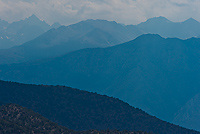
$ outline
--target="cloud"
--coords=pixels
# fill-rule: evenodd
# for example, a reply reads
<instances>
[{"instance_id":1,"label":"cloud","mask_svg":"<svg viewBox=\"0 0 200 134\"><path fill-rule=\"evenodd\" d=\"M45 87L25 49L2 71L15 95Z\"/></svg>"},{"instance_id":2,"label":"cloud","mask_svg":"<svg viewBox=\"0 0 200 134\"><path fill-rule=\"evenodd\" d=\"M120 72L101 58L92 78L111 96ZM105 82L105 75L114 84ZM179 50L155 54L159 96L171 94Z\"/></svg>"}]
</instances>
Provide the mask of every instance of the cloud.
<instances>
[{"instance_id":1,"label":"cloud","mask_svg":"<svg viewBox=\"0 0 200 134\"><path fill-rule=\"evenodd\" d=\"M163 0L165 1L159 0L125 0L0 0L0 18L6 20L10 21L14 21L26 18L32 14L36 14L39 18L44 20L51 24L57 21L63 24L69 24L77 22L82 20L89 19L101 19L114 20L121 23L128 24L135 24L145 20L152 17L159 16L163 16L173 21L182 21L191 17L196 18L194 19L200 20L200 14L199 16L200 11L199 7L200 7L200 0Z\"/></svg>"},{"instance_id":2,"label":"cloud","mask_svg":"<svg viewBox=\"0 0 200 134\"><path fill-rule=\"evenodd\" d=\"M0 19L5 19L3 20L11 21L20 20L22 18L28 17L26 16L29 15L29 12L33 12L34 11L34 7L37 6L33 3L29 3L21 1L15 1L7 0L9 1L0 0Z\"/></svg>"}]
</instances>

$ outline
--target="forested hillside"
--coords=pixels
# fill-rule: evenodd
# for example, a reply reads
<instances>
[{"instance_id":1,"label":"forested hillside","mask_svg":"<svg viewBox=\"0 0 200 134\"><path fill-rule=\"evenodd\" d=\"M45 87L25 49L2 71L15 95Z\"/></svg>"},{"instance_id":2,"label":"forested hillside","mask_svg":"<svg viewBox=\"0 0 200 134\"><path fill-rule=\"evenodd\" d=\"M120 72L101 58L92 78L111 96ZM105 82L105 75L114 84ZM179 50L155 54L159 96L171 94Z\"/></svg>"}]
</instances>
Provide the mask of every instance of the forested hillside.
<instances>
[{"instance_id":1,"label":"forested hillside","mask_svg":"<svg viewBox=\"0 0 200 134\"><path fill-rule=\"evenodd\" d=\"M3 134L28 134L26 133L33 134L35 133L40 134L61 134L59 133L66 134L150 134L150 133L139 131L138 132L134 131L128 131L108 130L100 130L102 131L94 130L76 131L65 128L67 127L60 126L55 123L52 122L31 110L28 109L15 104L6 104L0 107L0 133Z\"/></svg>"},{"instance_id":2,"label":"forested hillside","mask_svg":"<svg viewBox=\"0 0 200 134\"><path fill-rule=\"evenodd\" d=\"M157 133L162 134L169 133L167 134L182 133L189 133L194 134L199 132L190 130L162 121L155 117L149 115L143 111L130 106L130 105L118 99L96 94L67 87L61 86L32 85L22 84L17 83L0 81L0 101L4 101L6 103L15 103L33 110L38 113L54 122L67 127L67 128L77 130L88 130L92 129L103 130L111 129L135 131L143 131ZM15 106L13 107L7 107L15 110ZM4 116L10 118L12 121L12 116ZM25 118L21 120L30 120L29 118ZM42 122L39 121L37 124ZM1 112L2 114L5 112Z\"/></svg>"}]
</instances>

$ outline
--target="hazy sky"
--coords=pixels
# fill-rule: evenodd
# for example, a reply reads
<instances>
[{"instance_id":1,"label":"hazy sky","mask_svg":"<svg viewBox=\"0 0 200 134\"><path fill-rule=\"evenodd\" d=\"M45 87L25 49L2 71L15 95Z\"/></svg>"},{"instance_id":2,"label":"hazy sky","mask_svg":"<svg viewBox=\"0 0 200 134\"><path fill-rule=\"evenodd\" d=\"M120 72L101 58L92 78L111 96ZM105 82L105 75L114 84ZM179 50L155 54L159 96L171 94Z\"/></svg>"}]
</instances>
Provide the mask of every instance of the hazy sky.
<instances>
[{"instance_id":1,"label":"hazy sky","mask_svg":"<svg viewBox=\"0 0 200 134\"><path fill-rule=\"evenodd\" d=\"M200 22L200 0L0 0L0 19L6 20L10 22L20 20L25 18L33 14L37 15L41 19L46 21L47 23L51 24L54 22L59 22L66 25L77 22L81 20L90 19L101 19L112 20L116 21L120 23L129 24L136 24L140 22L145 21L146 19L158 16L163 16L173 21L182 21L192 17Z\"/></svg>"}]
</instances>

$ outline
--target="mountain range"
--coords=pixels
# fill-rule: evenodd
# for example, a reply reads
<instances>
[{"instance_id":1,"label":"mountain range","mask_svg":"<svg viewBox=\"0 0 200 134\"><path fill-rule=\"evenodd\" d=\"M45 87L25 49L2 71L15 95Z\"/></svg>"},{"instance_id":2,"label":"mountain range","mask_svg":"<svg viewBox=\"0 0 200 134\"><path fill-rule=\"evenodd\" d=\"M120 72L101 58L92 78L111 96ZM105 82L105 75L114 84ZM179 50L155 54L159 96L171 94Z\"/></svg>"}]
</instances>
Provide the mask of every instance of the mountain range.
<instances>
[{"instance_id":1,"label":"mountain range","mask_svg":"<svg viewBox=\"0 0 200 134\"><path fill-rule=\"evenodd\" d=\"M29 83L44 84L65 85L89 91L96 92L119 98L133 106L140 108L153 115L164 120L171 122L174 120L176 114L186 103L188 101L199 92L199 88L200 84L198 80L200 75L199 66L199 61L200 57L199 53L200 49L200 39L194 38L186 40L182 40L175 38L169 38L165 39L158 35L146 34L148 35L143 35L129 42L111 47L105 48L101 48L85 49L73 52L60 57L18 64L2 65L0 67L0 79Z\"/></svg>"},{"instance_id":2,"label":"mountain range","mask_svg":"<svg viewBox=\"0 0 200 134\"><path fill-rule=\"evenodd\" d=\"M176 133L199 134L199 132L187 129L162 121L155 117L149 115L143 111L130 106L130 105L118 99L109 97L104 95L100 95L68 87L60 86L34 85L21 84L17 83L10 82L0 81L0 101L3 101L5 103L16 103L20 105L14 104L7 104L0 107L0 123L0 127L3 127L5 131L11 131L15 129L28 132L33 131L37 133L48 132L46 133L54 132L52 133L71 131L69 129L59 126L51 121L53 121L61 125L63 125L71 129L80 130L92 130L90 129L104 130L108 129L113 130L117 128L118 130L132 130L136 131L141 130L149 132L157 133L162 134L172 134ZM9 127L10 129L6 128L1 124L5 124L5 123L15 127ZM32 109L38 113L35 113L29 109ZM44 118L45 117L51 120L50 121ZM108 133L105 130L104 133ZM24 108L23 107L27 107L28 109ZM18 105L24 106L22 107ZM137 132L140 134L141 132Z\"/></svg>"},{"instance_id":3,"label":"mountain range","mask_svg":"<svg viewBox=\"0 0 200 134\"><path fill-rule=\"evenodd\" d=\"M0 20L0 49L7 49L12 47L21 45L26 42L31 40L42 34L52 28L56 28L60 26L58 23L51 25L53 26L48 25L45 21L42 21L39 19L33 14L33 15L23 20L11 23L5 22L7 21Z\"/></svg>"},{"instance_id":4,"label":"mountain range","mask_svg":"<svg viewBox=\"0 0 200 134\"><path fill-rule=\"evenodd\" d=\"M183 22L173 22L163 17L157 17L149 19L145 22L143 22L137 25L124 25L117 23L113 21L99 20L88 20L82 21L78 23L67 26L63 26L59 27L60 25L56 23L51 27L43 21L39 20L34 14L32 16L24 20L10 24L7 27L3 32L10 33L15 37L5 34L5 37L2 36L3 44L9 47L13 43L7 43L3 42L12 40L15 45L23 44L22 45L8 49L4 50L0 50L0 64L6 64L23 62L27 61L60 56L72 51L78 50L86 48L107 47L116 45L132 40L141 35L149 33L154 34L158 34L165 38L169 37L172 38L176 37L177 38L185 39L193 37L200 37L200 23L197 21L191 18ZM8 25L5 22L4 25ZM4 39L8 37L10 39ZM54 28L50 30L50 28Z\"/></svg>"},{"instance_id":5,"label":"mountain range","mask_svg":"<svg viewBox=\"0 0 200 134\"><path fill-rule=\"evenodd\" d=\"M65 85L112 96L117 97L132 105L142 109L155 116L167 121L179 124L185 127L200 130L196 122L200 121L198 102L199 100L199 84L198 80L199 76L199 60L200 42L198 38L189 38L192 37L200 37L200 23L191 18L183 22L173 22L163 17L155 17L137 25L123 25L113 21L99 20L88 20L67 26L60 26L59 22L50 26L33 15L27 19L9 24L9 23L0 19L0 46L7 48L13 46L12 48L0 50L0 64L10 64L10 65L0 65L0 78L4 80L9 80L28 83L61 85ZM141 35L145 33L154 33L160 35L153 35L149 34ZM21 63L19 64L12 64L13 63Z\"/></svg>"},{"instance_id":6,"label":"mountain range","mask_svg":"<svg viewBox=\"0 0 200 134\"><path fill-rule=\"evenodd\" d=\"M68 26L62 26L56 29L52 29L48 31L40 36L24 44L17 47L12 47L14 48L4 50L0 50L0 60L1 58L0 64L5 64L21 62L39 59L58 56L63 55L69 52L85 48L104 47L112 46L118 44L131 40L142 34L135 26L124 26L115 22L106 21L104 20L87 20Z\"/></svg>"}]
</instances>

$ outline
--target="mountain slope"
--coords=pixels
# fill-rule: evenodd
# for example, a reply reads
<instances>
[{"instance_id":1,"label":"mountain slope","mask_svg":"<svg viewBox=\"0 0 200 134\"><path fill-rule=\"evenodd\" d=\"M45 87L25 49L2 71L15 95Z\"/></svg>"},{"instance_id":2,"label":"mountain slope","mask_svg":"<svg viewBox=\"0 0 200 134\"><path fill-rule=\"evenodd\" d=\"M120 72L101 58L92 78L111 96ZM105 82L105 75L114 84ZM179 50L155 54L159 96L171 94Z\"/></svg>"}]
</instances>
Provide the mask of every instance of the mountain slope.
<instances>
[{"instance_id":1,"label":"mountain slope","mask_svg":"<svg viewBox=\"0 0 200 134\"><path fill-rule=\"evenodd\" d=\"M61 126L59 126L55 123L52 122L47 119L36 113L31 110L25 108L15 104L7 104L0 107L0 133L4 134L13 133L13 134L16 133L16 134L21 133L27 134L28 133L53 133L68 133L73 132L73 131Z\"/></svg>"},{"instance_id":2,"label":"mountain slope","mask_svg":"<svg viewBox=\"0 0 200 134\"><path fill-rule=\"evenodd\" d=\"M88 92L61 86L29 85L0 81L0 100L4 100L7 104L8 102L17 103L28 108L32 109L37 112L51 120L56 122L59 124L66 126L71 129L79 130L96 129L100 130L110 128L108 129L131 130L141 130L149 132L160 133L160 134L165 133L171 134L172 133L199 133L194 131L179 127L166 122L160 120L143 112L142 110L136 109L125 103L117 99L106 96L99 95L95 93L90 93Z\"/></svg>"},{"instance_id":3,"label":"mountain slope","mask_svg":"<svg viewBox=\"0 0 200 134\"><path fill-rule=\"evenodd\" d=\"M4 22L3 28L0 28L1 37L0 38L0 49L4 49L11 48L11 47L20 45L35 38L41 34L45 32L51 28L46 22L40 20L34 15L33 15L23 20L16 22L14 22L10 24ZM1 24L2 24L2 20L0 23Z\"/></svg>"},{"instance_id":4,"label":"mountain slope","mask_svg":"<svg viewBox=\"0 0 200 134\"><path fill-rule=\"evenodd\" d=\"M175 119L174 117L173 123L177 124L181 124L179 125L189 128L194 129L199 131L200 129L199 123L200 121L200 94L198 93L187 102L176 114Z\"/></svg>"},{"instance_id":5,"label":"mountain slope","mask_svg":"<svg viewBox=\"0 0 200 134\"><path fill-rule=\"evenodd\" d=\"M54 57L60 55L66 54L68 52L85 48L101 47L105 47L114 45L122 43L130 40L142 34L136 27L124 26L115 22L111 22L103 20L86 20L73 25L67 26L63 26L57 29L52 29L40 36L35 39L24 44L18 47L16 47L6 50L0 50L0 64L10 63L14 63L32 60L45 58L50 57Z\"/></svg>"},{"instance_id":6,"label":"mountain slope","mask_svg":"<svg viewBox=\"0 0 200 134\"><path fill-rule=\"evenodd\" d=\"M0 133L5 134L11 134L9 133L15 134L16 132L16 134L20 133L21 134L25 134L29 133L32 134L36 133L40 134L50 134L48 133L55 134L61 133L64 134L109 134L136 134L148 134L147 132L137 131L139 132L129 131L107 130L102 130L100 131L96 130L76 131L68 129L67 128L62 126L58 126L57 124L52 122L31 110L28 109L15 104L7 104L5 105L0 107L0 112L1 110L0 117Z\"/></svg>"},{"instance_id":7,"label":"mountain slope","mask_svg":"<svg viewBox=\"0 0 200 134\"><path fill-rule=\"evenodd\" d=\"M125 101L134 106L141 108L151 114L168 121L172 121L175 113L192 97L197 93L200 85L198 78L200 74L199 68L200 50L200 39L193 38L188 40L172 39L174 38L164 39L157 35L143 35L132 41L112 47L106 48L86 49L70 53L61 57L38 61L36 62L29 62L21 64L1 65L0 68L0 78L4 80L8 80L29 83L52 84L66 85L111 96L117 97Z\"/></svg>"},{"instance_id":8,"label":"mountain slope","mask_svg":"<svg viewBox=\"0 0 200 134\"><path fill-rule=\"evenodd\" d=\"M6 28L9 24L8 22L0 19L0 31Z\"/></svg>"},{"instance_id":9,"label":"mountain slope","mask_svg":"<svg viewBox=\"0 0 200 134\"><path fill-rule=\"evenodd\" d=\"M61 26L63 26L58 22L56 22L52 24L51 27L56 29L60 27Z\"/></svg>"}]
</instances>

